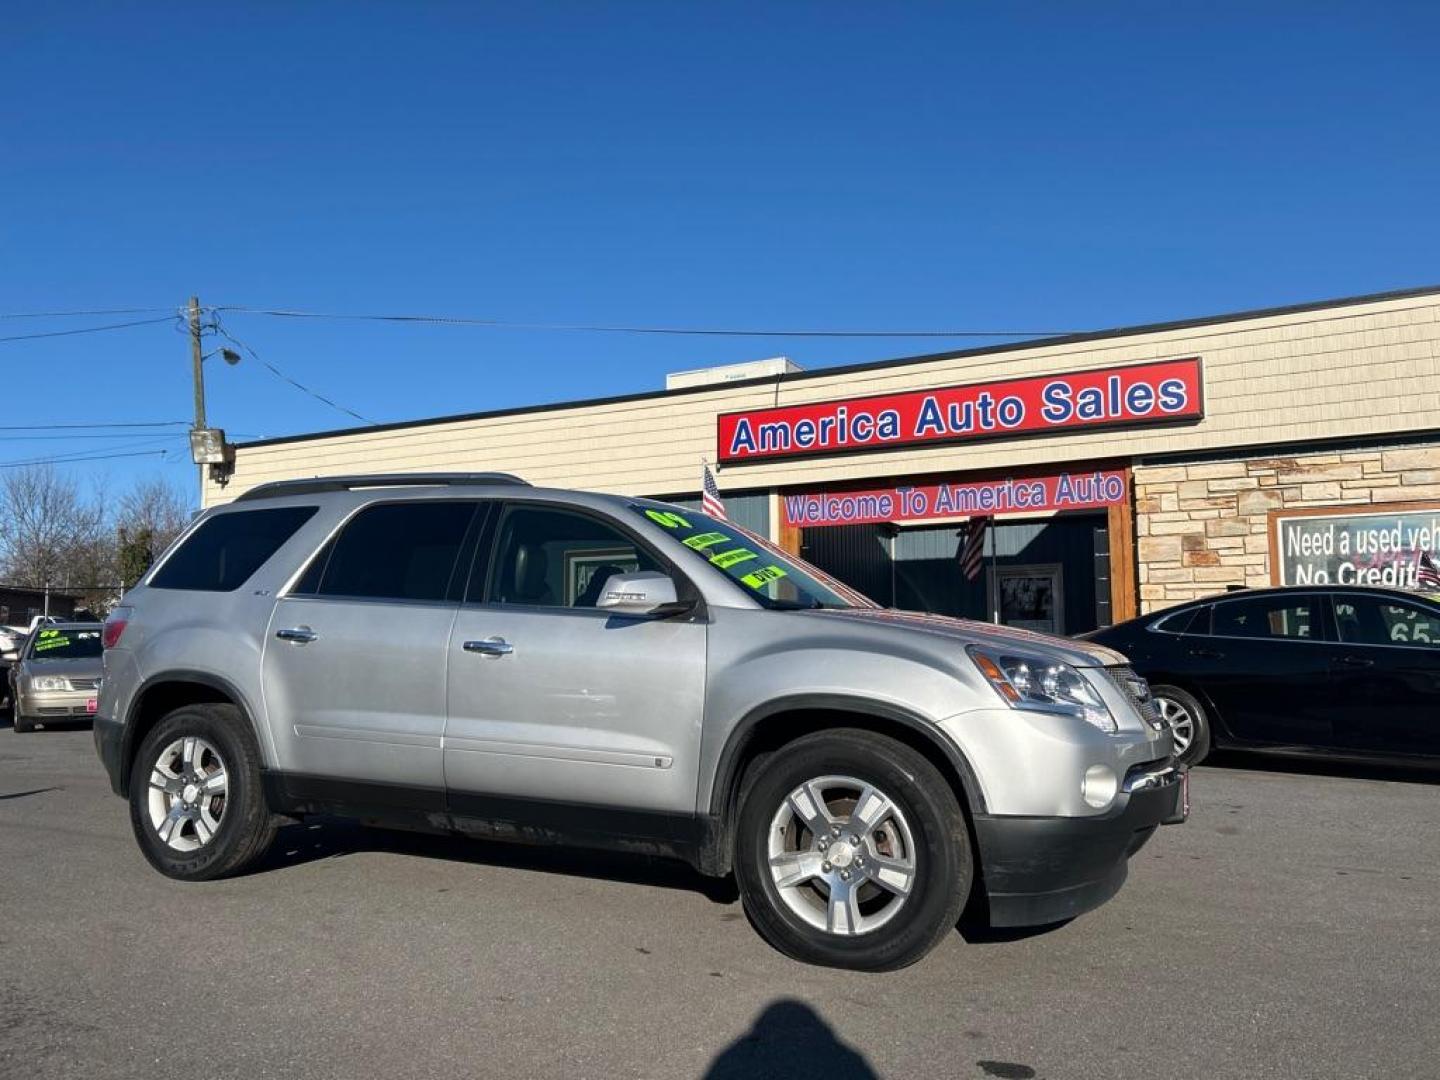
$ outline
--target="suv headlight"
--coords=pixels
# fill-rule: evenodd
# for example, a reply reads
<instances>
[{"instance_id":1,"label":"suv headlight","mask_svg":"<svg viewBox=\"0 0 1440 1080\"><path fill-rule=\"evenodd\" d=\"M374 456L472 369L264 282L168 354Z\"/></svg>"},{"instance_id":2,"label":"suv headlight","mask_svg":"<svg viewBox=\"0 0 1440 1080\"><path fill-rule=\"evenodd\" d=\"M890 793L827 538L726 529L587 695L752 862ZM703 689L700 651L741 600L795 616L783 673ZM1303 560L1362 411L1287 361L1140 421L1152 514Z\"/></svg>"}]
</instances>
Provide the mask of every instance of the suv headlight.
<instances>
[{"instance_id":1,"label":"suv headlight","mask_svg":"<svg viewBox=\"0 0 1440 1080\"><path fill-rule=\"evenodd\" d=\"M55 676L34 676L31 681L31 688L35 691L69 691L69 681L63 677Z\"/></svg>"},{"instance_id":2,"label":"suv headlight","mask_svg":"<svg viewBox=\"0 0 1440 1080\"><path fill-rule=\"evenodd\" d=\"M1118 726L1107 705L1093 686L1073 667L1062 662L1037 657L997 652L971 645L967 651L983 675L1012 708L1074 716L1083 719L1106 733L1116 733Z\"/></svg>"}]
</instances>

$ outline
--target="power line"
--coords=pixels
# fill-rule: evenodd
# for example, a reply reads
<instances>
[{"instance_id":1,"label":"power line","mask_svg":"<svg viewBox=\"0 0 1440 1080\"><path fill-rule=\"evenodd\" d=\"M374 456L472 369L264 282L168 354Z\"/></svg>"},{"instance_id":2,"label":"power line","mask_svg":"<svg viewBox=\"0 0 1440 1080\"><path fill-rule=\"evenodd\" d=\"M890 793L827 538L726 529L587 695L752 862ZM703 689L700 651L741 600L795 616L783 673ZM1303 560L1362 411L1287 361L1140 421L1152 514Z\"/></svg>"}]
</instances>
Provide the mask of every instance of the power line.
<instances>
[{"instance_id":1,"label":"power line","mask_svg":"<svg viewBox=\"0 0 1440 1080\"><path fill-rule=\"evenodd\" d=\"M95 333L173 321L173 315L160 318L141 320L59 331L0 337L0 343L30 340Z\"/></svg>"},{"instance_id":2,"label":"power line","mask_svg":"<svg viewBox=\"0 0 1440 1080\"><path fill-rule=\"evenodd\" d=\"M20 312L0 313L0 319L58 318L65 317L129 315L136 314L150 314L173 311L173 307L152 307L150 308L123 308L36 312Z\"/></svg>"},{"instance_id":3,"label":"power line","mask_svg":"<svg viewBox=\"0 0 1440 1080\"><path fill-rule=\"evenodd\" d=\"M131 431L104 433L75 433L59 435L0 435L0 442L66 441L96 439L119 439L132 438L140 433ZM175 432L174 437L182 437L184 432Z\"/></svg>"},{"instance_id":4,"label":"power line","mask_svg":"<svg viewBox=\"0 0 1440 1080\"><path fill-rule=\"evenodd\" d=\"M74 464L84 462L110 460L124 458L159 456L164 457L170 453L165 448L129 452L120 452L82 456L73 456L35 459L19 461L0 462L0 469L9 469L51 464Z\"/></svg>"},{"instance_id":5,"label":"power line","mask_svg":"<svg viewBox=\"0 0 1440 1080\"><path fill-rule=\"evenodd\" d=\"M277 377L306 394L334 409L367 424L375 424L375 421L360 414L303 385L286 374L274 365L263 359L249 346L232 335L224 328L215 312L221 309L212 309L212 318L211 327L223 337L246 352L255 360Z\"/></svg>"},{"instance_id":6,"label":"power line","mask_svg":"<svg viewBox=\"0 0 1440 1080\"><path fill-rule=\"evenodd\" d=\"M757 329L534 323L465 317L413 314L337 313L282 309L265 309L240 306L221 306L211 310L282 318L454 325L517 330L690 336L801 338L1000 338L1058 336L1085 332L1073 330L1029 330L1021 331L977 330L855 330Z\"/></svg>"},{"instance_id":7,"label":"power line","mask_svg":"<svg viewBox=\"0 0 1440 1080\"><path fill-rule=\"evenodd\" d=\"M168 427L172 426L189 427L186 421L170 421L152 422L82 422L0 426L0 431L27 431L34 430L45 431L63 429L103 429Z\"/></svg>"}]
</instances>

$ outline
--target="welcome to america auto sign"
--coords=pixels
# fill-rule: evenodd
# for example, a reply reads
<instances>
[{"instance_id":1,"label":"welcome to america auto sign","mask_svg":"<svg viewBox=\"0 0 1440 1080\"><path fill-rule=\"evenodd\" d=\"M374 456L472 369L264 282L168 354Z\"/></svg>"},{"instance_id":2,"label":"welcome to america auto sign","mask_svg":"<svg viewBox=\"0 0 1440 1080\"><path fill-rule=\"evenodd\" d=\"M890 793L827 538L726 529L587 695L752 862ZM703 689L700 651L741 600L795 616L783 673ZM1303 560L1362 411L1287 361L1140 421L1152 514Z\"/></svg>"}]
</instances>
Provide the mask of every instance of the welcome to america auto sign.
<instances>
[{"instance_id":1,"label":"welcome to america auto sign","mask_svg":"<svg viewBox=\"0 0 1440 1080\"><path fill-rule=\"evenodd\" d=\"M727 464L750 461L1073 430L1197 420L1204 416L1202 368L1198 356L1184 359L965 385L723 414L718 417L719 459Z\"/></svg>"}]
</instances>

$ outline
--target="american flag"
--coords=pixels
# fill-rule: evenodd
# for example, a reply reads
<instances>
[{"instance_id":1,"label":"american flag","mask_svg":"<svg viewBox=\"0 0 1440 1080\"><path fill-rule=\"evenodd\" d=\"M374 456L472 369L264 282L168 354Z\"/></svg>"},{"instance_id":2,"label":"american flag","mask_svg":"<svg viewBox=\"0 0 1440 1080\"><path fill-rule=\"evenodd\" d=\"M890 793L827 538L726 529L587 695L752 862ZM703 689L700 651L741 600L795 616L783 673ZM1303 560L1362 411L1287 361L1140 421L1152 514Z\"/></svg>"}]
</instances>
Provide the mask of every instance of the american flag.
<instances>
[{"instance_id":1,"label":"american flag","mask_svg":"<svg viewBox=\"0 0 1440 1080\"><path fill-rule=\"evenodd\" d=\"M1440 590L1440 570L1428 552L1422 551L1417 562L1416 573L1416 585L1419 590Z\"/></svg>"},{"instance_id":2,"label":"american flag","mask_svg":"<svg viewBox=\"0 0 1440 1080\"><path fill-rule=\"evenodd\" d=\"M983 563L984 541L986 532L992 521L992 516L982 515L971 518L968 523L964 541L959 553L959 562L967 580L973 581L979 576Z\"/></svg>"},{"instance_id":3,"label":"american flag","mask_svg":"<svg viewBox=\"0 0 1440 1080\"><path fill-rule=\"evenodd\" d=\"M724 520L727 518L720 492L708 463L702 462L702 511L710 516Z\"/></svg>"}]
</instances>

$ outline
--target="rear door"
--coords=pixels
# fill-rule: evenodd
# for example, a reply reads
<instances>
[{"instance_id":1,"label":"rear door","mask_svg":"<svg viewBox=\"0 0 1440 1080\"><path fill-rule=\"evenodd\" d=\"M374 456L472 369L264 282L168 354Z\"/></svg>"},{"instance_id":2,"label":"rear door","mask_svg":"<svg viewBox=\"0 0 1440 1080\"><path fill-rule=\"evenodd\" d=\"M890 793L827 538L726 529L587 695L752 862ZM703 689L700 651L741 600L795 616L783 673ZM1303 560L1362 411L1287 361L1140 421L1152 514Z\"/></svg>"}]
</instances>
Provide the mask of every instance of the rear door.
<instances>
[{"instance_id":1,"label":"rear door","mask_svg":"<svg viewBox=\"0 0 1440 1080\"><path fill-rule=\"evenodd\" d=\"M461 591L462 553L472 541L478 503L473 500L380 501L357 511L314 559L291 592L276 602L262 664L267 709L280 762L292 786L344 800L388 801L443 809L442 739L445 713L447 646ZM315 784L321 778L350 784Z\"/></svg>"},{"instance_id":2,"label":"rear door","mask_svg":"<svg viewBox=\"0 0 1440 1080\"><path fill-rule=\"evenodd\" d=\"M655 620L609 614L594 607L602 585L612 573L640 570L674 571L636 535L609 516L555 504L514 502L506 505L487 532L488 564L482 559L450 636L445 771L450 807L459 816L541 821L539 803L589 806L565 825L606 830L630 827L605 809L636 810L689 817L694 811L704 690L706 625L689 616ZM689 583L677 576L682 595Z\"/></svg>"},{"instance_id":3,"label":"rear door","mask_svg":"<svg viewBox=\"0 0 1440 1080\"><path fill-rule=\"evenodd\" d=\"M1339 643L1332 664L1330 682L1336 716L1337 740L1342 748L1360 753L1440 755L1440 606L1386 595L1340 593L1331 595Z\"/></svg>"},{"instance_id":4,"label":"rear door","mask_svg":"<svg viewBox=\"0 0 1440 1080\"><path fill-rule=\"evenodd\" d=\"M1284 592L1220 599L1213 605L1207 634L1185 636L1196 683L1212 701L1221 721L1236 739L1260 743L1329 746L1334 744L1334 724L1327 690L1332 648L1327 631L1328 615L1324 594Z\"/></svg>"}]
</instances>

